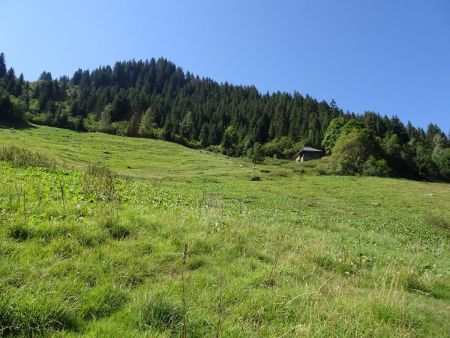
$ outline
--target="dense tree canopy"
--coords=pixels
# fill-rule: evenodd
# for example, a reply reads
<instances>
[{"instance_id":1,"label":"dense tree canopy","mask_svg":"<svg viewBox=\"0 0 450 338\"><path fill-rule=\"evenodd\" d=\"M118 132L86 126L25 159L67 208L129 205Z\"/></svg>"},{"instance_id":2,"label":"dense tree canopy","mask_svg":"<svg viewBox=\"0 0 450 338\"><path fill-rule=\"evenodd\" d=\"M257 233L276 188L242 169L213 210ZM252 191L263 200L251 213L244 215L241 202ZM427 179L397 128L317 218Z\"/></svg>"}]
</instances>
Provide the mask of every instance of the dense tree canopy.
<instances>
[{"instance_id":1,"label":"dense tree canopy","mask_svg":"<svg viewBox=\"0 0 450 338\"><path fill-rule=\"evenodd\" d=\"M33 122L84 131L100 131L122 135L163 138L193 147L202 147L220 151L231 156L255 154L289 159L303 145L322 147L329 154L338 153L344 156L345 142L371 141L374 146L363 163L358 165L358 173L364 173L364 162L374 165L381 165L383 160L395 175L408 177L447 178L449 138L435 125L431 124L426 131L416 128L409 123L405 126L396 116L389 118L370 111L360 116L343 112L333 100L329 103L296 92L292 94L279 92L262 94L253 86L236 86L226 83L220 84L208 78L200 78L177 67L166 59L118 62L113 66L100 67L92 71L79 69L70 78L65 76L55 80L49 72L43 72L36 82L25 82L22 75L17 78L12 68L7 69L4 55L0 54L0 120L20 120L25 118ZM354 130L362 131L357 138ZM369 139L360 139L363 134Z\"/></svg>"}]
</instances>

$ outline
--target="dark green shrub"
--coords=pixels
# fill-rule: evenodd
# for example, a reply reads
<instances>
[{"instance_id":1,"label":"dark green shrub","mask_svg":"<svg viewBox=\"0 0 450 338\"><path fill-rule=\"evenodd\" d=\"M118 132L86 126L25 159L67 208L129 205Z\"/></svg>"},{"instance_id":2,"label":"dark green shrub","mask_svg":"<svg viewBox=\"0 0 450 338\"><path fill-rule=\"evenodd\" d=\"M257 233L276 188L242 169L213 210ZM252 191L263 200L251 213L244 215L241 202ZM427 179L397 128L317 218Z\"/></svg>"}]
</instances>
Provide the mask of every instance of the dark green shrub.
<instances>
[{"instance_id":1,"label":"dark green shrub","mask_svg":"<svg viewBox=\"0 0 450 338\"><path fill-rule=\"evenodd\" d=\"M330 175L332 172L331 168L330 170L330 165L327 163L319 163L316 168L318 175L322 176L323 175Z\"/></svg>"},{"instance_id":2,"label":"dark green shrub","mask_svg":"<svg viewBox=\"0 0 450 338\"><path fill-rule=\"evenodd\" d=\"M387 177L391 175L391 169L387 163L386 160L382 159L377 159L371 155L365 163L364 162L362 173L364 175L370 176Z\"/></svg>"},{"instance_id":3,"label":"dark green shrub","mask_svg":"<svg viewBox=\"0 0 450 338\"><path fill-rule=\"evenodd\" d=\"M444 150L441 155L438 161L439 172L442 178L443 178L448 181L450 181L450 148Z\"/></svg>"},{"instance_id":4,"label":"dark green shrub","mask_svg":"<svg viewBox=\"0 0 450 338\"><path fill-rule=\"evenodd\" d=\"M388 167L384 160L376 160L374 156L380 152L378 143L371 133L366 129L361 129L355 128L349 131L341 133L332 151L332 155L330 159L330 166L335 173L341 175L349 175L374 173L382 175L387 174Z\"/></svg>"},{"instance_id":5,"label":"dark green shrub","mask_svg":"<svg viewBox=\"0 0 450 338\"><path fill-rule=\"evenodd\" d=\"M269 142L265 143L262 147L262 151L266 156L276 158L291 158L296 153L304 146L303 142L294 143L293 140L288 137L283 137L274 139Z\"/></svg>"},{"instance_id":6,"label":"dark green shrub","mask_svg":"<svg viewBox=\"0 0 450 338\"><path fill-rule=\"evenodd\" d=\"M264 161L264 152L262 147L260 143L255 143L252 148L248 149L247 152L247 156L251 159L252 163L256 164L261 163Z\"/></svg>"}]
</instances>

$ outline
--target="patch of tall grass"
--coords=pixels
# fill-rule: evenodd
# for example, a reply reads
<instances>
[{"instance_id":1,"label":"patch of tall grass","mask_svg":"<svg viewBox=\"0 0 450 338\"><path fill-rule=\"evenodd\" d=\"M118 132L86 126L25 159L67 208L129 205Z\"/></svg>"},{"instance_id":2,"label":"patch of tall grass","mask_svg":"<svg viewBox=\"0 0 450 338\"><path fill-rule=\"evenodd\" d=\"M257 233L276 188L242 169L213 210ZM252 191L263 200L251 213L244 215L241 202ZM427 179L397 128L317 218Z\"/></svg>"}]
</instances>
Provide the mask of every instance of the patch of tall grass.
<instances>
[{"instance_id":1,"label":"patch of tall grass","mask_svg":"<svg viewBox=\"0 0 450 338\"><path fill-rule=\"evenodd\" d=\"M15 166L22 167L30 166L39 167L51 167L56 165L56 161L52 159L46 155L39 153L30 151L24 148L16 146L5 146L0 148L0 161L5 161L10 163Z\"/></svg>"}]
</instances>

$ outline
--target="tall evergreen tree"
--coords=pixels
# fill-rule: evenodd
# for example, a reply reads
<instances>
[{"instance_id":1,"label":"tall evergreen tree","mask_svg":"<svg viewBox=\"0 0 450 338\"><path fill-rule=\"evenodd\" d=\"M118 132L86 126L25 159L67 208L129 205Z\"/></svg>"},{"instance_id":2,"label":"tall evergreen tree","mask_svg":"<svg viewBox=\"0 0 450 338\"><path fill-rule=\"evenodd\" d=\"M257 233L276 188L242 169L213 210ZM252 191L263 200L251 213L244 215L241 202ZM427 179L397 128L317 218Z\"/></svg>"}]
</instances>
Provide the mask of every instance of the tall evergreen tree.
<instances>
[{"instance_id":1,"label":"tall evergreen tree","mask_svg":"<svg viewBox=\"0 0 450 338\"><path fill-rule=\"evenodd\" d=\"M6 75L7 71L5 59L4 53L0 53L0 79L4 78Z\"/></svg>"}]
</instances>

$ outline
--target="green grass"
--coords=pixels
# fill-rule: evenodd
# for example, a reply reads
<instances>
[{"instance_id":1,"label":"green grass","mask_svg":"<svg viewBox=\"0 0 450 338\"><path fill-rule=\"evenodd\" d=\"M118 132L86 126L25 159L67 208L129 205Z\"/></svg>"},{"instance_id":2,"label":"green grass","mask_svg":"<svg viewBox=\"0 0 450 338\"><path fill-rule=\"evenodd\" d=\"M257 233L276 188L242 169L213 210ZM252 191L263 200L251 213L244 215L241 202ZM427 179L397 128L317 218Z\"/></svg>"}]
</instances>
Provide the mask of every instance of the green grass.
<instances>
[{"instance_id":1,"label":"green grass","mask_svg":"<svg viewBox=\"0 0 450 338\"><path fill-rule=\"evenodd\" d=\"M0 161L0 321L1 335L22 335L110 337L181 337L184 325L189 337L236 337L353 336L376 337L395 336L446 337L450 331L450 256L449 251L450 185L383 178L318 176L313 163L300 164L280 161L258 166L259 182L251 182L252 170L248 161L191 149L163 141L119 137L98 133L79 133L61 129L38 126L24 129L0 129L0 148L15 145L53 159L27 166L27 158L43 158L22 153L21 161ZM89 164L106 166L116 174L111 184L107 170L93 168ZM185 242L189 247L187 264L183 266L182 257Z\"/></svg>"}]
</instances>

